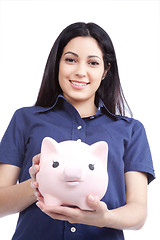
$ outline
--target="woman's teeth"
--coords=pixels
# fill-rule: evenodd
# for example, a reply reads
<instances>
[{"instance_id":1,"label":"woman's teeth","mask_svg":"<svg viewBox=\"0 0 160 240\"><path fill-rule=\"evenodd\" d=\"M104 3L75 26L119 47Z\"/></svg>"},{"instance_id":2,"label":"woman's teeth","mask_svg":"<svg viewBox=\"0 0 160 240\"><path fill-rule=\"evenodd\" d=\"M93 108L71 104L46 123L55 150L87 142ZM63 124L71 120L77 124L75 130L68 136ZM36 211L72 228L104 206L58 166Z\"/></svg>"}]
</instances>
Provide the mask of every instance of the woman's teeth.
<instances>
[{"instance_id":1,"label":"woman's teeth","mask_svg":"<svg viewBox=\"0 0 160 240\"><path fill-rule=\"evenodd\" d=\"M88 83L77 82L71 81L70 81L73 85L80 86L84 86L88 84Z\"/></svg>"}]
</instances>

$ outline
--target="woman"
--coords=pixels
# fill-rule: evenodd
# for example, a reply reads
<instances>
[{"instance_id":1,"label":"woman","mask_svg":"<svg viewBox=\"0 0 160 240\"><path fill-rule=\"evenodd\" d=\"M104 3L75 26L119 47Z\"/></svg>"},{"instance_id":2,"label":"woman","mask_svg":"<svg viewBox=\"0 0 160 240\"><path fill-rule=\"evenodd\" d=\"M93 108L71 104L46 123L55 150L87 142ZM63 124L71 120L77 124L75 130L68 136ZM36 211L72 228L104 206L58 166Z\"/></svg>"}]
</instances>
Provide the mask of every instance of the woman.
<instances>
[{"instance_id":1,"label":"woman","mask_svg":"<svg viewBox=\"0 0 160 240\"><path fill-rule=\"evenodd\" d=\"M46 66L39 94L35 106L17 110L2 140L0 148L0 196L1 216L17 212L21 212L13 239L27 239L43 239L47 240L54 239L94 239L124 239L123 229L140 229L144 224L147 214L147 184L154 179L154 172L148 143L143 125L138 121L131 118L125 117L125 106L127 106L121 87L114 48L108 34L100 27L93 23L75 23L64 29L55 42L50 53ZM108 166L109 183L106 195L100 202L96 196L89 195L86 200L91 208L96 210L92 212L63 206L57 207L48 207L44 205L42 197L37 188L36 175L39 170L39 155L42 139L47 136L53 138L58 142L69 140L81 140L89 145L102 140L107 142L109 147ZM39 200L36 206L37 199Z\"/></svg>"}]
</instances>

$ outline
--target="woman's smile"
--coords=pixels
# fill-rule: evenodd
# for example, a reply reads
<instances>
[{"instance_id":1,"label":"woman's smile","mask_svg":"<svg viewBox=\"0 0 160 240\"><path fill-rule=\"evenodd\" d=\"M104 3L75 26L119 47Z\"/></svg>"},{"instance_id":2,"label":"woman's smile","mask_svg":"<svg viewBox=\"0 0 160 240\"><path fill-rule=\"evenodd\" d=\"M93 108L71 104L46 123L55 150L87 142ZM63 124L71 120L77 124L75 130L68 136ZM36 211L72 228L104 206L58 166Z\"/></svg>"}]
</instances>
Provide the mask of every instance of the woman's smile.
<instances>
[{"instance_id":1,"label":"woman's smile","mask_svg":"<svg viewBox=\"0 0 160 240\"><path fill-rule=\"evenodd\" d=\"M69 80L72 86L77 89L81 89L85 87L90 83L88 82L81 81L73 80Z\"/></svg>"}]
</instances>

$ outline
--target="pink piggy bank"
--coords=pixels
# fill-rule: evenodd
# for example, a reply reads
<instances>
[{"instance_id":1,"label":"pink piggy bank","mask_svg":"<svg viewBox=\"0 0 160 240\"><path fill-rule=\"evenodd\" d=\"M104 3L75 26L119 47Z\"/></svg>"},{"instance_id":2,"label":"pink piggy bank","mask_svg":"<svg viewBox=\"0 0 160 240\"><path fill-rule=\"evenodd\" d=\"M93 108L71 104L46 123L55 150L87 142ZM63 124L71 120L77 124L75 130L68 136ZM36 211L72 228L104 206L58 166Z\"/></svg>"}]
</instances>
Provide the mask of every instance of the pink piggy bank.
<instances>
[{"instance_id":1,"label":"pink piggy bank","mask_svg":"<svg viewBox=\"0 0 160 240\"><path fill-rule=\"evenodd\" d=\"M60 206L58 205L76 206L84 210L93 210L87 204L86 198L90 194L97 197L101 200L105 194L107 189L108 183L107 165L108 153L108 145L106 142L102 141L93 144L89 146L88 144L82 142L70 140L58 143L51 138L47 137L43 139L41 149L40 170L37 174L36 178L39 184L39 190L44 198L44 203L49 206Z\"/></svg>"}]
</instances>

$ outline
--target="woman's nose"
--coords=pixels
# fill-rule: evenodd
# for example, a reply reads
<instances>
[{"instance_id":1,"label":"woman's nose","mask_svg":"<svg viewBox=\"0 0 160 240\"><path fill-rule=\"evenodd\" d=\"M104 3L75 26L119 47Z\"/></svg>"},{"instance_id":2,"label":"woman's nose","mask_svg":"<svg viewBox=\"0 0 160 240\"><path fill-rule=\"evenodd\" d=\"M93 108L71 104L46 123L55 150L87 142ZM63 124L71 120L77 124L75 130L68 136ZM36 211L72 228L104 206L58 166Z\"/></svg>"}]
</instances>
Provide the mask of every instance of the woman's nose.
<instances>
[{"instance_id":1,"label":"woman's nose","mask_svg":"<svg viewBox=\"0 0 160 240\"><path fill-rule=\"evenodd\" d=\"M86 76L84 73L76 73L76 75L75 73L76 77L82 78Z\"/></svg>"},{"instance_id":2,"label":"woman's nose","mask_svg":"<svg viewBox=\"0 0 160 240\"><path fill-rule=\"evenodd\" d=\"M86 66L85 68L84 64L79 64L77 67L75 74L77 78L78 77L81 78L86 77Z\"/></svg>"}]
</instances>

